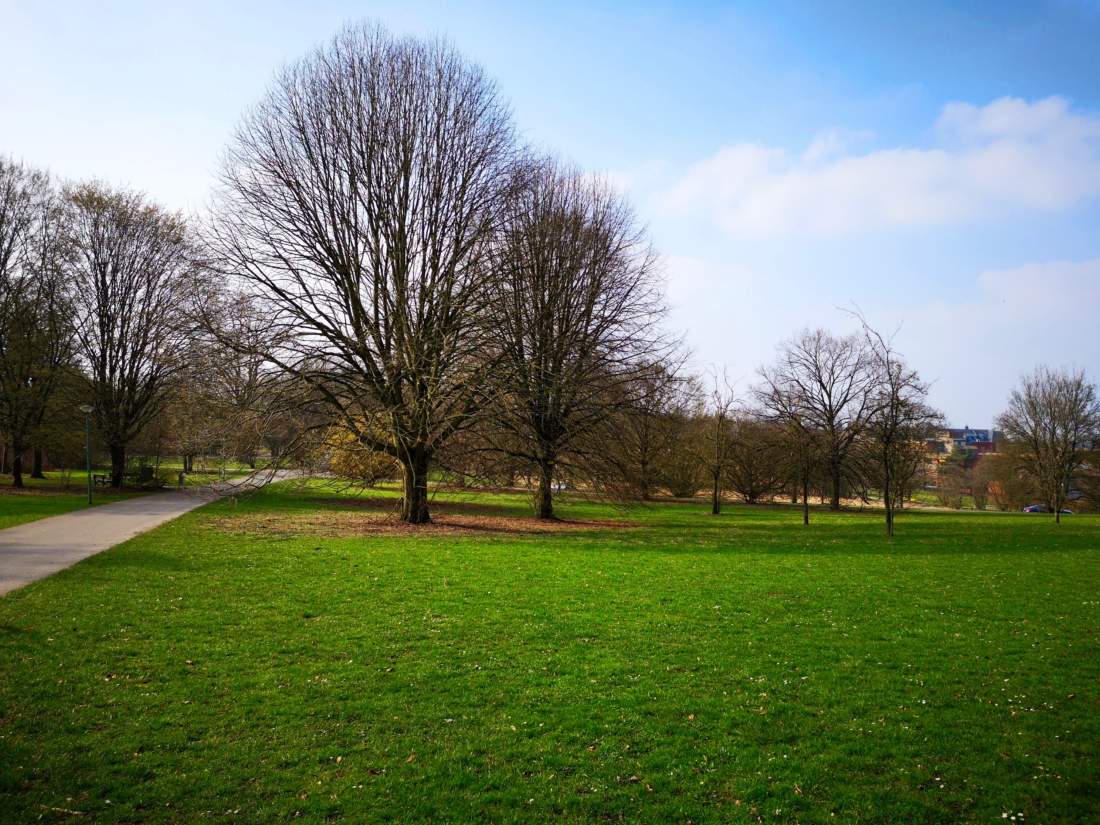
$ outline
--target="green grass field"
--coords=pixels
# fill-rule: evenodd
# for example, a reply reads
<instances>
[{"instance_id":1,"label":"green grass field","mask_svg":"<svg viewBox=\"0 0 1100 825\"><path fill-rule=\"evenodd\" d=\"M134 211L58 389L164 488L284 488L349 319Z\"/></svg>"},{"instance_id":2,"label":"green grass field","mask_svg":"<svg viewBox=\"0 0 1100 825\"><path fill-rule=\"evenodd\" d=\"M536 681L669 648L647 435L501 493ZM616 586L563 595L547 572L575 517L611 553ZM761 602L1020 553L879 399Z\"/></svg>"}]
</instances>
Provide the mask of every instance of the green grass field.
<instances>
[{"instance_id":1,"label":"green grass field","mask_svg":"<svg viewBox=\"0 0 1100 825\"><path fill-rule=\"evenodd\" d=\"M0 529L87 507L86 477L82 474L72 473L48 472L45 479L34 479L24 475L25 488L21 490L10 487L11 476L0 476ZM142 493L130 490L117 492L98 487L93 490L93 501L95 505L108 503Z\"/></svg>"},{"instance_id":2,"label":"green grass field","mask_svg":"<svg viewBox=\"0 0 1100 825\"><path fill-rule=\"evenodd\" d=\"M584 503L562 508L568 519L613 519L611 529L582 524L557 533L525 533L526 501L517 496L459 496L455 519L420 535L378 524L376 511L329 489L278 486L252 498L216 503L0 600L0 822L262 822L287 820L361 822L1005 822L1092 822L1100 820L1100 518L1076 516L1057 527L1043 516L906 512L891 545L874 514L815 514L815 525L802 529L794 509L733 507L715 519L703 503L624 511Z\"/></svg>"}]
</instances>

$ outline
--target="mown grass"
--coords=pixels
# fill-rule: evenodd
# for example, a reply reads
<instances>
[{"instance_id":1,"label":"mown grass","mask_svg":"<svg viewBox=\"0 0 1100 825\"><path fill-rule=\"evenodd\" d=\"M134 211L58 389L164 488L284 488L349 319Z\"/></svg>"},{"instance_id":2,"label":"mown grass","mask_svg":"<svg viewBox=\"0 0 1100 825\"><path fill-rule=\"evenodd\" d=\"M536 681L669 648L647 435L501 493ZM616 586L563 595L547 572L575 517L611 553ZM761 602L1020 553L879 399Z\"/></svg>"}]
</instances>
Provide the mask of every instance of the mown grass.
<instances>
[{"instance_id":1,"label":"mown grass","mask_svg":"<svg viewBox=\"0 0 1100 825\"><path fill-rule=\"evenodd\" d=\"M638 521L639 527L528 536L476 530L453 535L322 538L279 531L257 536L241 525L250 514L340 511L333 491L282 485L248 499L216 503L0 600L0 821L238 822L305 821L1000 822L1004 813L1023 822L1086 822L1100 819L1100 519L1076 516L1057 527L1042 516L906 513L891 545L874 514L818 514L808 530L788 508L733 508L714 519L699 505L663 505L627 513L587 503L564 507L564 516ZM463 497L518 516L527 512L520 496Z\"/></svg>"},{"instance_id":2,"label":"mown grass","mask_svg":"<svg viewBox=\"0 0 1100 825\"><path fill-rule=\"evenodd\" d=\"M36 479L24 475L24 489L11 488L10 477L0 476L0 529L88 507L86 477L82 474L71 474L59 472L47 472L44 479ZM142 493L138 490L113 491L98 486L93 492L93 506L113 502Z\"/></svg>"}]
</instances>

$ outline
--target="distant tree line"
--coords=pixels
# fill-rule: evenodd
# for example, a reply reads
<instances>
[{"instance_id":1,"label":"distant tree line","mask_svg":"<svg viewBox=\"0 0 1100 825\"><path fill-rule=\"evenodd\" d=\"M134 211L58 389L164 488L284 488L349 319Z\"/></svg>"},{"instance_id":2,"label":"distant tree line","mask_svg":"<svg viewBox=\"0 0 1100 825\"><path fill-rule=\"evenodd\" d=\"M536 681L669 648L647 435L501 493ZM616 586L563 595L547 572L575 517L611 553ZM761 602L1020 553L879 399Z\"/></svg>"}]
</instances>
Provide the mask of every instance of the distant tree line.
<instances>
[{"instance_id":1,"label":"distant tree line","mask_svg":"<svg viewBox=\"0 0 1100 825\"><path fill-rule=\"evenodd\" d=\"M929 479L928 445L943 419L928 403L929 387L884 335L856 313L853 335L810 329L793 336L740 394L722 375L692 376L679 340L668 332L659 259L626 200L605 182L522 143L494 82L444 42L395 37L378 25L348 25L330 41L277 73L265 96L247 113L228 145L210 214L190 221L137 193L96 182L60 184L44 173L0 157L0 425L15 486L22 486L26 454L40 475L43 449L71 464L79 463L81 404L92 407L97 442L109 458L111 485L122 486L133 456L179 456L186 473L198 462L290 462L368 483L399 479L403 521L430 521L430 486L437 482L530 487L537 517L555 518L555 499L563 488L625 500L693 496L705 489L716 516L730 497L749 504L777 500L798 504L808 525L813 497L838 511L846 500L882 502L890 536L897 513ZM935 485L950 505L966 491L977 501L1037 496L1058 514L1072 495L1095 496L1098 400L1084 373L1039 369L1014 393L1000 422L1007 450L976 467L945 462Z\"/></svg>"}]
</instances>

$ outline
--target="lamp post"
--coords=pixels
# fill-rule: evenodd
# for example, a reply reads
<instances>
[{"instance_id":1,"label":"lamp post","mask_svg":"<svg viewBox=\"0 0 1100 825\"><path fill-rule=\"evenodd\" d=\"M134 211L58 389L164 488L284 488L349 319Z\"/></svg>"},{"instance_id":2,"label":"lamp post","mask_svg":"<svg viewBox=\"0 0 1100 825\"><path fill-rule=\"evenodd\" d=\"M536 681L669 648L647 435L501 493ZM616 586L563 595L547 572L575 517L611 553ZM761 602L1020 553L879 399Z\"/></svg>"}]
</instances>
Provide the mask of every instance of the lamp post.
<instances>
[{"instance_id":1,"label":"lamp post","mask_svg":"<svg viewBox=\"0 0 1100 825\"><path fill-rule=\"evenodd\" d=\"M88 506L92 505L93 488L91 470L90 445L90 415L94 409L91 405L83 404L78 409L85 414L85 430L86 440L85 449L87 480Z\"/></svg>"}]
</instances>

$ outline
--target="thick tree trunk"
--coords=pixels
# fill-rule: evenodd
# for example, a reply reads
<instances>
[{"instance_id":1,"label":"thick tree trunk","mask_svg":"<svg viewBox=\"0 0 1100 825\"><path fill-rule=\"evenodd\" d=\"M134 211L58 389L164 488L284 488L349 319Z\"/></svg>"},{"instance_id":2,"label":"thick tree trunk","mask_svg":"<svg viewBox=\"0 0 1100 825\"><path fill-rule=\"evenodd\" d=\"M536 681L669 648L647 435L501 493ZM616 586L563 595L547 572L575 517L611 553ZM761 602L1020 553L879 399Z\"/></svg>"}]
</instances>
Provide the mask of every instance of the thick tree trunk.
<instances>
[{"instance_id":1,"label":"thick tree trunk","mask_svg":"<svg viewBox=\"0 0 1100 825\"><path fill-rule=\"evenodd\" d=\"M721 508L720 483L720 477L718 473L713 473L712 496L712 506L711 515L719 515Z\"/></svg>"},{"instance_id":2,"label":"thick tree trunk","mask_svg":"<svg viewBox=\"0 0 1100 825\"><path fill-rule=\"evenodd\" d=\"M25 449L18 445L13 445L12 450L12 465L13 487L20 488L24 487L22 472L22 454Z\"/></svg>"},{"instance_id":3,"label":"thick tree trunk","mask_svg":"<svg viewBox=\"0 0 1100 825\"><path fill-rule=\"evenodd\" d=\"M38 446L33 448L33 459L31 477L38 479L45 479L43 468L44 460L44 456L42 447Z\"/></svg>"},{"instance_id":4,"label":"thick tree trunk","mask_svg":"<svg viewBox=\"0 0 1100 825\"><path fill-rule=\"evenodd\" d=\"M835 511L840 511L841 489L841 471L838 463L831 468L831 491L830 508Z\"/></svg>"},{"instance_id":5,"label":"thick tree trunk","mask_svg":"<svg viewBox=\"0 0 1100 825\"><path fill-rule=\"evenodd\" d=\"M428 476L430 464L430 457L426 450L420 448L409 451L407 460L402 462L403 470L403 480L402 521L413 524L425 524L430 522L428 499Z\"/></svg>"},{"instance_id":6,"label":"thick tree trunk","mask_svg":"<svg viewBox=\"0 0 1100 825\"><path fill-rule=\"evenodd\" d=\"M115 445L110 445L109 450L111 461L111 486L116 489L121 489L125 472L126 458L126 445Z\"/></svg>"},{"instance_id":7,"label":"thick tree trunk","mask_svg":"<svg viewBox=\"0 0 1100 825\"><path fill-rule=\"evenodd\" d=\"M536 514L539 519L551 520L555 518L553 507L552 488L554 463L552 459L545 459L540 462L538 488L536 502Z\"/></svg>"}]
</instances>

